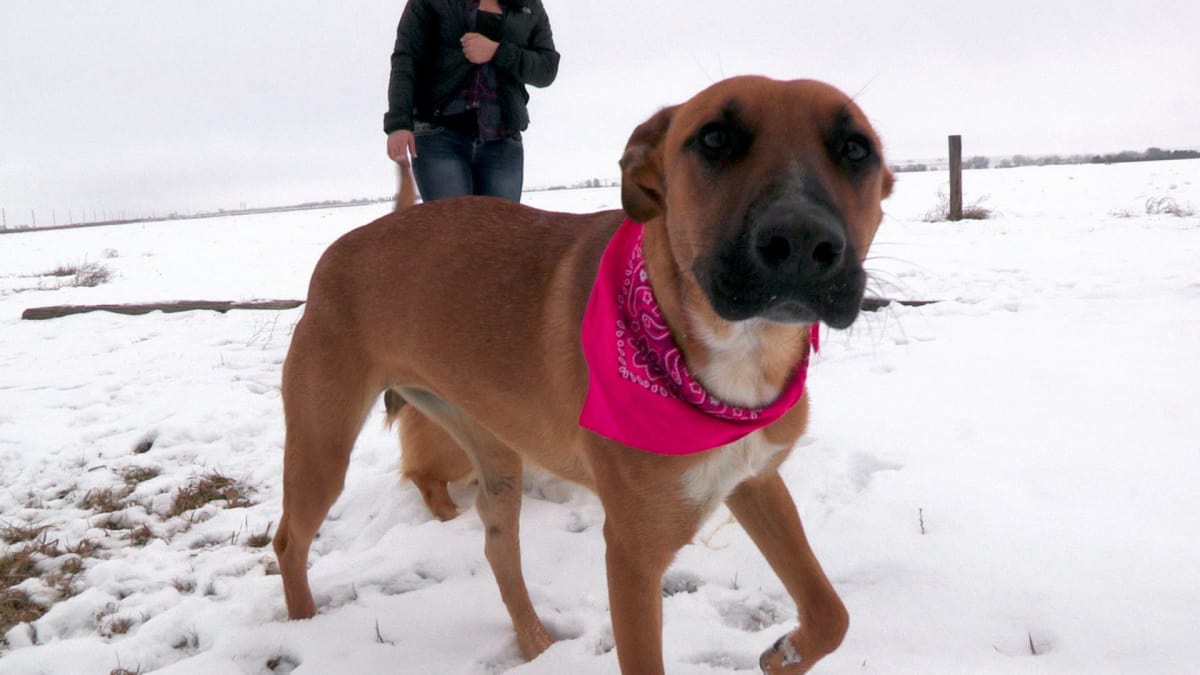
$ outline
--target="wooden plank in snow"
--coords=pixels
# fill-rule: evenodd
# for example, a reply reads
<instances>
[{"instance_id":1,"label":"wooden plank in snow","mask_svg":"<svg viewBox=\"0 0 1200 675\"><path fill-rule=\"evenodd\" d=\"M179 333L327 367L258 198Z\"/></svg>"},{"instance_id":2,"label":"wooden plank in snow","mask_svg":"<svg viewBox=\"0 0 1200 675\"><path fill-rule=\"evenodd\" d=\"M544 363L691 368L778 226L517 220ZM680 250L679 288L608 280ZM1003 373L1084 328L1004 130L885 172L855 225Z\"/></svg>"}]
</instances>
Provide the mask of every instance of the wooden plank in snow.
<instances>
[{"instance_id":1,"label":"wooden plank in snow","mask_svg":"<svg viewBox=\"0 0 1200 675\"><path fill-rule=\"evenodd\" d=\"M278 299L245 302L190 300L149 303L81 305L65 305L29 308L22 313L22 320L43 320L96 311L102 311L130 315L141 315L156 311L167 313L202 310L219 312L223 313L235 309L258 310L283 310L298 307L305 302L301 300Z\"/></svg>"}]
</instances>

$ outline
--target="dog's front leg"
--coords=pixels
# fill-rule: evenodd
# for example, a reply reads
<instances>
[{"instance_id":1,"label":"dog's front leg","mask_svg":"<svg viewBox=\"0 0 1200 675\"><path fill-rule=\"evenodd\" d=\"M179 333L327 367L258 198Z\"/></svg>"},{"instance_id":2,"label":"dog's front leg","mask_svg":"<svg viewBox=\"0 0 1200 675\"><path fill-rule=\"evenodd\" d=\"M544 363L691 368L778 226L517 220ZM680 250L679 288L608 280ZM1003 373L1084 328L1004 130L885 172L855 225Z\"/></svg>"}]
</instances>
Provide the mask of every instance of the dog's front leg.
<instances>
[{"instance_id":1,"label":"dog's front leg","mask_svg":"<svg viewBox=\"0 0 1200 675\"><path fill-rule=\"evenodd\" d=\"M606 518L604 528L611 619L621 672L627 675L656 675L664 672L662 656L662 576L680 548L692 539L704 514L697 506L653 486L625 484L617 491L602 485L599 491L605 506Z\"/></svg>"},{"instance_id":2,"label":"dog's front leg","mask_svg":"<svg viewBox=\"0 0 1200 675\"><path fill-rule=\"evenodd\" d=\"M627 538L620 527L614 527L611 519L606 519L605 527L607 576L610 602L610 613L621 673L656 675L663 673L662 652L662 606L661 579L670 560L650 559L642 548Z\"/></svg>"},{"instance_id":3,"label":"dog's front leg","mask_svg":"<svg viewBox=\"0 0 1200 675\"><path fill-rule=\"evenodd\" d=\"M797 605L800 623L798 629L780 639L761 656L760 665L764 673L795 675L809 671L818 660L830 653L840 644L848 628L848 613L812 552L804 532L796 507L786 486L777 472L773 471L743 482L727 499L728 506L758 547L781 580Z\"/></svg>"}]
</instances>

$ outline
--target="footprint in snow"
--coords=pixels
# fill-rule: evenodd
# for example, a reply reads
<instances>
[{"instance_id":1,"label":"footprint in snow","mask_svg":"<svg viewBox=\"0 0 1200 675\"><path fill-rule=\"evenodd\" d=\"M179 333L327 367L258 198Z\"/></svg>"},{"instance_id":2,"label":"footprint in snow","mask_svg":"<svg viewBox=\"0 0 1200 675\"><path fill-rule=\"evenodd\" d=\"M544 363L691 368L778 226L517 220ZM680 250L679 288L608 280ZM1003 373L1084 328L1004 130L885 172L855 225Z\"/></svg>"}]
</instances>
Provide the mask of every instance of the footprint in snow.
<instances>
[{"instance_id":1,"label":"footprint in snow","mask_svg":"<svg viewBox=\"0 0 1200 675\"><path fill-rule=\"evenodd\" d=\"M285 654L281 654L270 659L266 662L266 666L269 671L275 675L288 675L301 665L301 661L295 656Z\"/></svg>"},{"instance_id":2,"label":"footprint in snow","mask_svg":"<svg viewBox=\"0 0 1200 675\"><path fill-rule=\"evenodd\" d=\"M419 564L388 579L380 588L380 592L385 595L399 595L426 588L442 583L446 578L446 574Z\"/></svg>"},{"instance_id":3,"label":"footprint in snow","mask_svg":"<svg viewBox=\"0 0 1200 675\"><path fill-rule=\"evenodd\" d=\"M750 653L730 653L715 651L699 653L685 659L686 662L702 666L708 666L719 672L744 671L759 672L758 655Z\"/></svg>"},{"instance_id":4,"label":"footprint in snow","mask_svg":"<svg viewBox=\"0 0 1200 675\"><path fill-rule=\"evenodd\" d=\"M902 464L886 461L865 453L856 453L850 459L848 470L850 480L855 490L860 492L866 489L876 474L889 471L898 471L904 468Z\"/></svg>"},{"instance_id":5,"label":"footprint in snow","mask_svg":"<svg viewBox=\"0 0 1200 675\"><path fill-rule=\"evenodd\" d=\"M760 598L756 601L744 597L718 604L716 607L725 625L747 632L756 633L770 627L794 620L796 611L790 605L785 606L769 598Z\"/></svg>"},{"instance_id":6,"label":"footprint in snow","mask_svg":"<svg viewBox=\"0 0 1200 675\"><path fill-rule=\"evenodd\" d=\"M664 575L662 581L662 592L664 597L668 597L683 593L695 593L704 584L700 577L692 573L681 570L669 570Z\"/></svg>"}]
</instances>

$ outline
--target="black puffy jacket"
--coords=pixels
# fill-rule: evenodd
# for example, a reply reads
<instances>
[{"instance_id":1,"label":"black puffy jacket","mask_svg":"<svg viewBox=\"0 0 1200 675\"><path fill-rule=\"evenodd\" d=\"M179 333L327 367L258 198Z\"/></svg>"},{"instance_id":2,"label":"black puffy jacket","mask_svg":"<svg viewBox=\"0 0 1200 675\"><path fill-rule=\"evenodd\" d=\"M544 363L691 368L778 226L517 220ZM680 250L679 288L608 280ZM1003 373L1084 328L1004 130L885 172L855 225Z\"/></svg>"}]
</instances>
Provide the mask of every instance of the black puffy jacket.
<instances>
[{"instance_id":1,"label":"black puffy jacket","mask_svg":"<svg viewBox=\"0 0 1200 675\"><path fill-rule=\"evenodd\" d=\"M414 119L432 122L441 108L465 87L474 67L463 54L460 38L469 31L467 3L463 0L409 0L400 19L394 51L391 58L391 72L388 91L389 110L384 116L384 132L413 128ZM552 83L556 76L560 57L554 46L549 19L540 0L499 0L503 11L500 43L492 62L498 74L497 92L507 128L520 131L527 128L529 119L526 105L529 97L525 85L544 87Z\"/></svg>"}]
</instances>

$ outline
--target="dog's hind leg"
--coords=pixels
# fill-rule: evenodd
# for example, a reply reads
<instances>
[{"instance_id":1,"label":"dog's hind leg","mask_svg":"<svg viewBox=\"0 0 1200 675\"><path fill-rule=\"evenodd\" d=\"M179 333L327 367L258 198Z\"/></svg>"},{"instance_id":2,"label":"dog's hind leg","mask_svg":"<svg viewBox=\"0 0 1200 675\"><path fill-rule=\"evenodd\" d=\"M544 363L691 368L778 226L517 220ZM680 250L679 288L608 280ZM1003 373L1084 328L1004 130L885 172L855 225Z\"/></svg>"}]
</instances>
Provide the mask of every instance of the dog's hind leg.
<instances>
[{"instance_id":1,"label":"dog's hind leg","mask_svg":"<svg viewBox=\"0 0 1200 675\"><path fill-rule=\"evenodd\" d=\"M760 665L765 673L795 675L809 671L817 661L837 648L847 632L849 621L847 610L820 566L807 541L794 501L778 473L773 471L743 482L727 499L727 505L763 554L797 604L800 622L798 629L780 639L760 657Z\"/></svg>"},{"instance_id":2,"label":"dog's hind leg","mask_svg":"<svg viewBox=\"0 0 1200 675\"><path fill-rule=\"evenodd\" d=\"M436 421L444 431L470 459L475 469L479 484L475 507L485 528L485 555L493 572L504 603L510 615L522 655L530 661L550 646L554 640L536 615L523 577L519 537L519 517L522 496L523 464L520 455L456 408L428 392L417 389L405 389L397 392L427 418Z\"/></svg>"},{"instance_id":3,"label":"dog's hind leg","mask_svg":"<svg viewBox=\"0 0 1200 675\"><path fill-rule=\"evenodd\" d=\"M494 574L504 603L510 615L521 652L527 660L531 660L549 647L555 641L535 613L523 576L519 538L519 517L522 495L522 461L519 455L494 439L473 444L472 451L476 459L480 487L476 502L476 507L485 529L485 554Z\"/></svg>"},{"instance_id":4,"label":"dog's hind leg","mask_svg":"<svg viewBox=\"0 0 1200 675\"><path fill-rule=\"evenodd\" d=\"M320 339L309 339L302 323L297 329L284 368L282 389L286 426L283 484L283 510L273 544L280 568L289 618L300 619L314 617L316 609L308 582L307 559L312 541L331 507L341 492L353 444L378 391L368 387L366 369L352 354L339 358L335 353L322 351Z\"/></svg>"}]
</instances>

